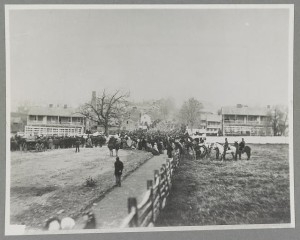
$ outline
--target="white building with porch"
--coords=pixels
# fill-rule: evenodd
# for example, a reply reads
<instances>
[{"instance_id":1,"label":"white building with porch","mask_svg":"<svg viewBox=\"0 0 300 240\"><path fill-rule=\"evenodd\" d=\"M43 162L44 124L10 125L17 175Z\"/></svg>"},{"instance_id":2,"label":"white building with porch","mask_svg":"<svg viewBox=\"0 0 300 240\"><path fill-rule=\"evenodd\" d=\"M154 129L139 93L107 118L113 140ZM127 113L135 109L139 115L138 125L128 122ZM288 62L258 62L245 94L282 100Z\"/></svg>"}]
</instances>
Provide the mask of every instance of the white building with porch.
<instances>
[{"instance_id":1,"label":"white building with porch","mask_svg":"<svg viewBox=\"0 0 300 240\"><path fill-rule=\"evenodd\" d=\"M56 106L56 107L51 104L47 107L32 107L29 111L27 119L27 124L25 127L25 135L28 136L44 135L69 136L79 135L84 133L85 121L84 117L73 108L71 108L66 105L62 106L64 107Z\"/></svg>"},{"instance_id":2,"label":"white building with porch","mask_svg":"<svg viewBox=\"0 0 300 240\"><path fill-rule=\"evenodd\" d=\"M223 135L230 136L272 136L273 134L270 117L268 113L270 112L270 108L266 107L267 108L251 107L245 106L238 104L234 107L222 107L221 111L222 117L222 125Z\"/></svg>"}]
</instances>

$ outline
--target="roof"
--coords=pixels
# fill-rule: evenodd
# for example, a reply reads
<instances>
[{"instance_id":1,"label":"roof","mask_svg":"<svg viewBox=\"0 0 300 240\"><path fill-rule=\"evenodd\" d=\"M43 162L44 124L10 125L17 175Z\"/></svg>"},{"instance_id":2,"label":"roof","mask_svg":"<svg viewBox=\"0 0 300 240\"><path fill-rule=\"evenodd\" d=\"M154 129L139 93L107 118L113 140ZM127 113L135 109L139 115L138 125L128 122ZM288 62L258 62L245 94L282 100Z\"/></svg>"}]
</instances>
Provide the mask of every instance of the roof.
<instances>
[{"instance_id":1,"label":"roof","mask_svg":"<svg viewBox=\"0 0 300 240\"><path fill-rule=\"evenodd\" d=\"M261 116L265 116L267 115L269 110L268 108L250 107L222 107L222 114L231 115L246 115Z\"/></svg>"},{"instance_id":2,"label":"roof","mask_svg":"<svg viewBox=\"0 0 300 240\"><path fill-rule=\"evenodd\" d=\"M21 117L11 117L11 122L14 123L22 123L22 121Z\"/></svg>"},{"instance_id":3,"label":"roof","mask_svg":"<svg viewBox=\"0 0 300 240\"><path fill-rule=\"evenodd\" d=\"M49 116L54 116L71 117L83 117L80 113L76 112L79 110L69 107L66 108L62 107L33 107L29 109L28 115L32 115Z\"/></svg>"},{"instance_id":4,"label":"roof","mask_svg":"<svg viewBox=\"0 0 300 240\"><path fill-rule=\"evenodd\" d=\"M207 115L207 121L221 122L222 118L222 117L223 116L214 114L211 114Z\"/></svg>"},{"instance_id":5,"label":"roof","mask_svg":"<svg viewBox=\"0 0 300 240\"><path fill-rule=\"evenodd\" d=\"M220 122L222 120L222 116L220 115L208 113L205 113L200 115L200 120L205 121L209 121Z\"/></svg>"}]
</instances>

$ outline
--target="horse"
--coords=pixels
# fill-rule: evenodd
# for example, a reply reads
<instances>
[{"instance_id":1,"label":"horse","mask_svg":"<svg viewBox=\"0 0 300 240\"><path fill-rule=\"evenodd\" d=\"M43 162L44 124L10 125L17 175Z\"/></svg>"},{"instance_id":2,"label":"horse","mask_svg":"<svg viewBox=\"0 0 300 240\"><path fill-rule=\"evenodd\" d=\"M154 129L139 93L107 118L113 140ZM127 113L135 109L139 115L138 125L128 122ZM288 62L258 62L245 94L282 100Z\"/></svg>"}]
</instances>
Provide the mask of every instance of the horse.
<instances>
[{"instance_id":1,"label":"horse","mask_svg":"<svg viewBox=\"0 0 300 240\"><path fill-rule=\"evenodd\" d=\"M108 147L110 151L110 156L113 156L113 149L117 150L116 151L116 155L118 158L118 151L120 147L120 143L119 139L118 139L113 136L111 136L108 141Z\"/></svg>"},{"instance_id":2,"label":"horse","mask_svg":"<svg viewBox=\"0 0 300 240\"><path fill-rule=\"evenodd\" d=\"M177 151L178 149L179 157L181 160L181 157L184 152L184 148L181 142L180 141L176 141L174 142L175 146L175 151Z\"/></svg>"},{"instance_id":3,"label":"horse","mask_svg":"<svg viewBox=\"0 0 300 240\"><path fill-rule=\"evenodd\" d=\"M204 145L206 144L196 144L195 143L194 148L196 155L196 160L202 159L203 158L207 156L208 150L206 146Z\"/></svg>"},{"instance_id":4,"label":"horse","mask_svg":"<svg viewBox=\"0 0 300 240\"><path fill-rule=\"evenodd\" d=\"M239 155L239 160L241 160L241 155L244 153L246 153L247 157L247 160L249 160L251 155L251 148L248 146L246 146L242 149L240 149L238 142L235 142L234 145L235 146L237 150L237 154Z\"/></svg>"},{"instance_id":5,"label":"horse","mask_svg":"<svg viewBox=\"0 0 300 240\"><path fill-rule=\"evenodd\" d=\"M211 156L211 151L214 144L212 143L204 142L204 146L206 147L207 151L206 156L207 158Z\"/></svg>"},{"instance_id":6,"label":"horse","mask_svg":"<svg viewBox=\"0 0 300 240\"><path fill-rule=\"evenodd\" d=\"M237 160L236 159L236 147L232 146L229 146L229 149L226 150L226 154L224 154L224 149L223 145L217 142L215 144L214 142L213 149L217 150L216 151L216 157L218 160L220 152L221 154L221 160L226 160L225 155L228 154L232 154L233 159Z\"/></svg>"}]
</instances>

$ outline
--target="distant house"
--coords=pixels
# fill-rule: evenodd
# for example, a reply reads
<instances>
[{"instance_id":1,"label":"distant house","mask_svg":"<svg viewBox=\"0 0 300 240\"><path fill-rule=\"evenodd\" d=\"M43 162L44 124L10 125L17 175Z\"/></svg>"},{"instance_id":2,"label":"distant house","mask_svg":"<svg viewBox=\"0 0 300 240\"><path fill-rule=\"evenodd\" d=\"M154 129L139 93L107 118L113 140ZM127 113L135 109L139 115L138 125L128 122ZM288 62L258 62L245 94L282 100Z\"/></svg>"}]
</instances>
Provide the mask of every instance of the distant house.
<instances>
[{"instance_id":1,"label":"distant house","mask_svg":"<svg viewBox=\"0 0 300 240\"><path fill-rule=\"evenodd\" d=\"M209 112L202 112L200 116L199 123L193 130L189 129L188 128L188 133L191 134L199 133L200 134L205 134L209 136L214 135L218 135L219 131L221 131L222 127L222 117L221 115L213 114Z\"/></svg>"},{"instance_id":2,"label":"distant house","mask_svg":"<svg viewBox=\"0 0 300 240\"><path fill-rule=\"evenodd\" d=\"M141 125L143 125L146 126L144 125L150 126L151 124L151 117L147 114L142 114L141 117L140 121Z\"/></svg>"},{"instance_id":3,"label":"distant house","mask_svg":"<svg viewBox=\"0 0 300 240\"><path fill-rule=\"evenodd\" d=\"M51 104L47 107L33 107L29 110L27 120L27 124L25 127L25 135L56 135L61 136L82 134L84 133L85 123L84 118L81 114L76 112L76 109L68 107L66 104L62 107L55 107Z\"/></svg>"},{"instance_id":4,"label":"distant house","mask_svg":"<svg viewBox=\"0 0 300 240\"><path fill-rule=\"evenodd\" d=\"M222 125L223 135L243 135L262 136L266 136L272 135L272 128L270 124L270 117L267 115L270 109L266 108L261 108L244 106L240 104L236 105L238 106L232 107L224 107L221 109L222 119Z\"/></svg>"},{"instance_id":5,"label":"distant house","mask_svg":"<svg viewBox=\"0 0 300 240\"><path fill-rule=\"evenodd\" d=\"M15 134L19 132L24 132L25 127L27 120L27 115L25 115L21 113L12 112L10 115L10 132L13 134Z\"/></svg>"},{"instance_id":6,"label":"distant house","mask_svg":"<svg viewBox=\"0 0 300 240\"><path fill-rule=\"evenodd\" d=\"M137 122L131 119L127 119L129 120L124 121L121 126L121 130L132 131L138 129L139 125Z\"/></svg>"},{"instance_id":7,"label":"distant house","mask_svg":"<svg viewBox=\"0 0 300 240\"><path fill-rule=\"evenodd\" d=\"M222 117L221 115L213 114L209 114L207 115L206 116L206 134L209 135L218 135L222 128Z\"/></svg>"}]
</instances>

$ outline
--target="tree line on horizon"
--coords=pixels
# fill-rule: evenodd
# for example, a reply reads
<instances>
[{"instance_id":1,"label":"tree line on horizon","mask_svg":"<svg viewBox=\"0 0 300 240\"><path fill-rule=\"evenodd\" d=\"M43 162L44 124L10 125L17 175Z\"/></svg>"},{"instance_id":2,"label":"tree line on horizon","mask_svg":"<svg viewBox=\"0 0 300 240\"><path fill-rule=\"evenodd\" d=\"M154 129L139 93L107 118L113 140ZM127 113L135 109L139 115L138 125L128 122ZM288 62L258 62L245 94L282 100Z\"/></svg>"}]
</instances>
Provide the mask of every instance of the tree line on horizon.
<instances>
[{"instance_id":1,"label":"tree line on horizon","mask_svg":"<svg viewBox=\"0 0 300 240\"><path fill-rule=\"evenodd\" d=\"M129 120L132 116L134 103L129 101L130 94L127 92L123 92L119 90L110 93L103 89L102 95L96 97L95 102L87 102L80 107L80 113L88 119L100 126L104 128L104 134L108 134L109 127L121 126L123 122ZM192 97L186 100L178 110L176 107L173 98L163 98L152 102L152 109L148 110L147 114L151 115L153 125L148 127L154 127L161 122L166 121L172 122L176 124L188 126L193 129L200 124L201 118L201 114L203 114L203 104L198 100ZM269 117L273 132L275 136L280 135L284 135L288 127L288 108L280 106L273 106L269 111L267 115Z\"/></svg>"}]
</instances>

